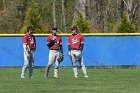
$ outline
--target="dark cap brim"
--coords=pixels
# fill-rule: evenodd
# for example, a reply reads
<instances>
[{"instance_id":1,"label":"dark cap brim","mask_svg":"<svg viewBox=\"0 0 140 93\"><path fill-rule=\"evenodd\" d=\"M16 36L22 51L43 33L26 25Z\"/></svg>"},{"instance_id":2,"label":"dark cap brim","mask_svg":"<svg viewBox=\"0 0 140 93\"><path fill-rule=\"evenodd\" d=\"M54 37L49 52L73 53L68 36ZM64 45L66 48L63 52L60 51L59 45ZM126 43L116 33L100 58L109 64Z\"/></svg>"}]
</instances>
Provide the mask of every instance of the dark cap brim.
<instances>
[{"instance_id":1,"label":"dark cap brim","mask_svg":"<svg viewBox=\"0 0 140 93\"><path fill-rule=\"evenodd\" d=\"M57 30L59 28L52 28L52 30Z\"/></svg>"}]
</instances>

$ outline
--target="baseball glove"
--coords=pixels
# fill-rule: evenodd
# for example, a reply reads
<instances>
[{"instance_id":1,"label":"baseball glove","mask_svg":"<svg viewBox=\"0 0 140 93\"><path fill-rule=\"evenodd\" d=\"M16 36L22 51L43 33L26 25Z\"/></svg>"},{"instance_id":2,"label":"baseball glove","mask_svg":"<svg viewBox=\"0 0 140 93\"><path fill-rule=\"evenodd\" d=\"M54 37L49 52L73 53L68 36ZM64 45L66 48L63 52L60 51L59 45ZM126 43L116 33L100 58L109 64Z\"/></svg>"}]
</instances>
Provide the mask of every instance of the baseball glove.
<instances>
[{"instance_id":1,"label":"baseball glove","mask_svg":"<svg viewBox=\"0 0 140 93\"><path fill-rule=\"evenodd\" d=\"M58 61L61 62L64 60L64 55L62 54L60 54L58 58Z\"/></svg>"},{"instance_id":2,"label":"baseball glove","mask_svg":"<svg viewBox=\"0 0 140 93\"><path fill-rule=\"evenodd\" d=\"M27 44L26 49L27 50L25 51L30 52L30 48Z\"/></svg>"}]
</instances>

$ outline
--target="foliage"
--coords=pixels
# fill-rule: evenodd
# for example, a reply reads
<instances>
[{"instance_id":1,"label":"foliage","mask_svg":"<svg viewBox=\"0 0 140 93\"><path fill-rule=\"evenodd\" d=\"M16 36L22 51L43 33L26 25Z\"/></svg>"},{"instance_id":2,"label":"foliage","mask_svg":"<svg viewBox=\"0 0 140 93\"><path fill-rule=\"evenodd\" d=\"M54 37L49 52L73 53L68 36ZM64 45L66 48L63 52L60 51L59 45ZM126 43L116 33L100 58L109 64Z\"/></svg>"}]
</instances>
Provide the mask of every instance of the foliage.
<instances>
[{"instance_id":1,"label":"foliage","mask_svg":"<svg viewBox=\"0 0 140 93\"><path fill-rule=\"evenodd\" d=\"M75 1L77 0L65 0L65 6L66 10L65 8L66 12L66 20L67 32L71 31L69 30L72 25L73 17L74 9L75 5Z\"/></svg>"},{"instance_id":2,"label":"foliage","mask_svg":"<svg viewBox=\"0 0 140 93\"><path fill-rule=\"evenodd\" d=\"M50 31L52 26L53 26L53 21L52 17L53 19L52 10L53 12L52 5L52 0L43 0L45 1L42 0L42 4L39 6L43 8L41 8L42 10L41 9L42 14L41 12L43 20L43 24L47 26L49 30L46 31L49 32Z\"/></svg>"},{"instance_id":3,"label":"foliage","mask_svg":"<svg viewBox=\"0 0 140 93\"><path fill-rule=\"evenodd\" d=\"M117 33L134 33L135 32L135 28L133 24L130 22L128 20L125 12L124 11L123 16L118 27Z\"/></svg>"},{"instance_id":4,"label":"foliage","mask_svg":"<svg viewBox=\"0 0 140 93\"><path fill-rule=\"evenodd\" d=\"M0 7L0 33L24 33L27 31L25 30L28 25L32 25L36 28L36 33L45 33L49 31L54 24L53 23L53 0L1 0ZM139 28L140 23L139 18L140 20L140 11L139 7L140 5L139 0L133 0L132 7L130 6L130 7L132 11L128 11L127 8L129 6L123 5L118 2L118 0L87 0L87 2L85 6L86 8L86 12L85 10L86 17L90 18L90 21L88 20L90 25L92 25L91 28L92 32L119 32L121 31L117 28L123 29L123 26L120 28L122 24L130 23L125 26L126 27L133 27L131 28L127 28L131 30L127 31L123 31L126 32L139 32L140 30L140 26ZM65 19L66 17L66 27L67 31L65 32L69 32L70 28L73 24L74 20L72 19L75 18L75 14L79 13L80 9L76 8L81 0L65 0L64 6L65 5L66 14ZM58 28L63 32L63 23L62 8L62 4L61 0L56 0L56 23ZM39 8L33 9L32 10L35 12L33 13L38 15L38 18L33 17L34 23L35 24L32 24L26 21L30 18L27 18L27 16L32 14L30 13L29 12L29 7L31 8L31 2L33 2L32 4L37 4L32 8L37 7ZM132 20L129 22L125 20L123 22L123 18L121 21L119 19L122 12L124 9ZM130 2L127 0L122 0L128 2ZM133 31L130 29L134 29L134 31ZM21 30L22 27L22 32Z\"/></svg>"},{"instance_id":5,"label":"foliage","mask_svg":"<svg viewBox=\"0 0 140 93\"><path fill-rule=\"evenodd\" d=\"M4 1L1 1L0 6L0 11L2 11L4 7L3 2Z\"/></svg>"},{"instance_id":6,"label":"foliage","mask_svg":"<svg viewBox=\"0 0 140 93\"><path fill-rule=\"evenodd\" d=\"M80 13L76 18L75 20L76 24L78 27L79 32L84 33L90 33L90 29L91 31L90 26L90 21L88 19L84 19Z\"/></svg>"},{"instance_id":7,"label":"foliage","mask_svg":"<svg viewBox=\"0 0 140 93\"><path fill-rule=\"evenodd\" d=\"M31 1L28 6L27 8L26 15L24 22L24 25L22 29L21 28L22 33L26 33L26 29L25 28L30 25L34 27L35 34L36 33L46 33L45 28L44 26L43 28L42 21L42 16L41 16L39 8L38 3L37 3L33 1Z\"/></svg>"},{"instance_id":8,"label":"foliage","mask_svg":"<svg viewBox=\"0 0 140 93\"><path fill-rule=\"evenodd\" d=\"M107 22L109 22L108 25L108 32L113 32L111 33L116 32L117 32L118 26L118 24L115 18L114 17L110 17L109 21Z\"/></svg>"}]
</instances>

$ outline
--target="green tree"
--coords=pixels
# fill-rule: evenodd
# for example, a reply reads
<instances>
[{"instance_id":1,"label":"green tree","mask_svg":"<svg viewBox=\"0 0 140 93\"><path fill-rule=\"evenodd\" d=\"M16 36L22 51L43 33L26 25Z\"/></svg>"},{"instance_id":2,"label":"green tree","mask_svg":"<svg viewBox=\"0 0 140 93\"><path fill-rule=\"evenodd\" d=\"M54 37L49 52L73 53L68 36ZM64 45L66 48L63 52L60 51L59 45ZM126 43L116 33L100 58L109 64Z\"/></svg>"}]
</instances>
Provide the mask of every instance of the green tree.
<instances>
[{"instance_id":1,"label":"green tree","mask_svg":"<svg viewBox=\"0 0 140 93\"><path fill-rule=\"evenodd\" d=\"M26 33L26 30L27 26L31 25L31 26L35 27L34 28L35 33L46 33L45 27L42 22L43 22L42 19L42 17L39 11L40 11L39 8L38 2L37 4L35 1L30 1L30 2L27 8L26 15L24 16L26 16L24 21L24 25L21 30L23 32L21 33Z\"/></svg>"},{"instance_id":2,"label":"green tree","mask_svg":"<svg viewBox=\"0 0 140 93\"><path fill-rule=\"evenodd\" d=\"M123 14L122 18L118 27L117 33L134 33L135 31L135 26L130 22L128 20L125 12L123 12Z\"/></svg>"},{"instance_id":3,"label":"green tree","mask_svg":"<svg viewBox=\"0 0 140 93\"><path fill-rule=\"evenodd\" d=\"M77 27L78 25L79 32L84 33L90 33L91 28L90 27L90 21L88 19L84 19L80 13L76 18L75 20Z\"/></svg>"}]
</instances>

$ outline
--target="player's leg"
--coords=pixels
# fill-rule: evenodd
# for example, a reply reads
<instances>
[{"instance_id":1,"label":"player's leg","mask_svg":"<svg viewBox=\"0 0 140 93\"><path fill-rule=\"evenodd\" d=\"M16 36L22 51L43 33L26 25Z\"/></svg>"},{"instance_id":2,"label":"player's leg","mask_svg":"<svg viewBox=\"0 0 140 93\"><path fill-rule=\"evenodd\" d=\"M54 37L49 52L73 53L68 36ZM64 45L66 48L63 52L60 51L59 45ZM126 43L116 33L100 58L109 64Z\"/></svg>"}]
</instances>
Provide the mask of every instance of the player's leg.
<instances>
[{"instance_id":1,"label":"player's leg","mask_svg":"<svg viewBox=\"0 0 140 93\"><path fill-rule=\"evenodd\" d=\"M32 77L33 73L34 61L35 56L34 58L34 51L31 51L30 55L29 66L29 78L34 78Z\"/></svg>"},{"instance_id":2,"label":"player's leg","mask_svg":"<svg viewBox=\"0 0 140 93\"><path fill-rule=\"evenodd\" d=\"M55 52L52 50L50 50L49 55L49 59L48 64L45 71L45 77L47 77L49 73L50 68L53 63L55 60Z\"/></svg>"},{"instance_id":3,"label":"player's leg","mask_svg":"<svg viewBox=\"0 0 140 93\"><path fill-rule=\"evenodd\" d=\"M71 58L73 69L75 78L78 78L78 73L76 64L76 60L75 51L71 50Z\"/></svg>"},{"instance_id":4,"label":"player's leg","mask_svg":"<svg viewBox=\"0 0 140 93\"><path fill-rule=\"evenodd\" d=\"M21 78L25 78L25 74L28 66L29 64L29 60L30 56L27 56L25 52L24 53L24 64L22 68Z\"/></svg>"},{"instance_id":5,"label":"player's leg","mask_svg":"<svg viewBox=\"0 0 140 93\"><path fill-rule=\"evenodd\" d=\"M84 77L88 77L87 73L86 68L83 61L83 57L81 55L81 57L78 62L79 62L80 65L84 75Z\"/></svg>"},{"instance_id":6,"label":"player's leg","mask_svg":"<svg viewBox=\"0 0 140 93\"><path fill-rule=\"evenodd\" d=\"M54 71L54 77L57 78L58 78L59 65L59 63L56 59Z\"/></svg>"},{"instance_id":7,"label":"player's leg","mask_svg":"<svg viewBox=\"0 0 140 93\"><path fill-rule=\"evenodd\" d=\"M54 77L57 78L58 78L59 65L60 63L58 60L60 53L58 51L56 54L56 58L54 71Z\"/></svg>"}]
</instances>

